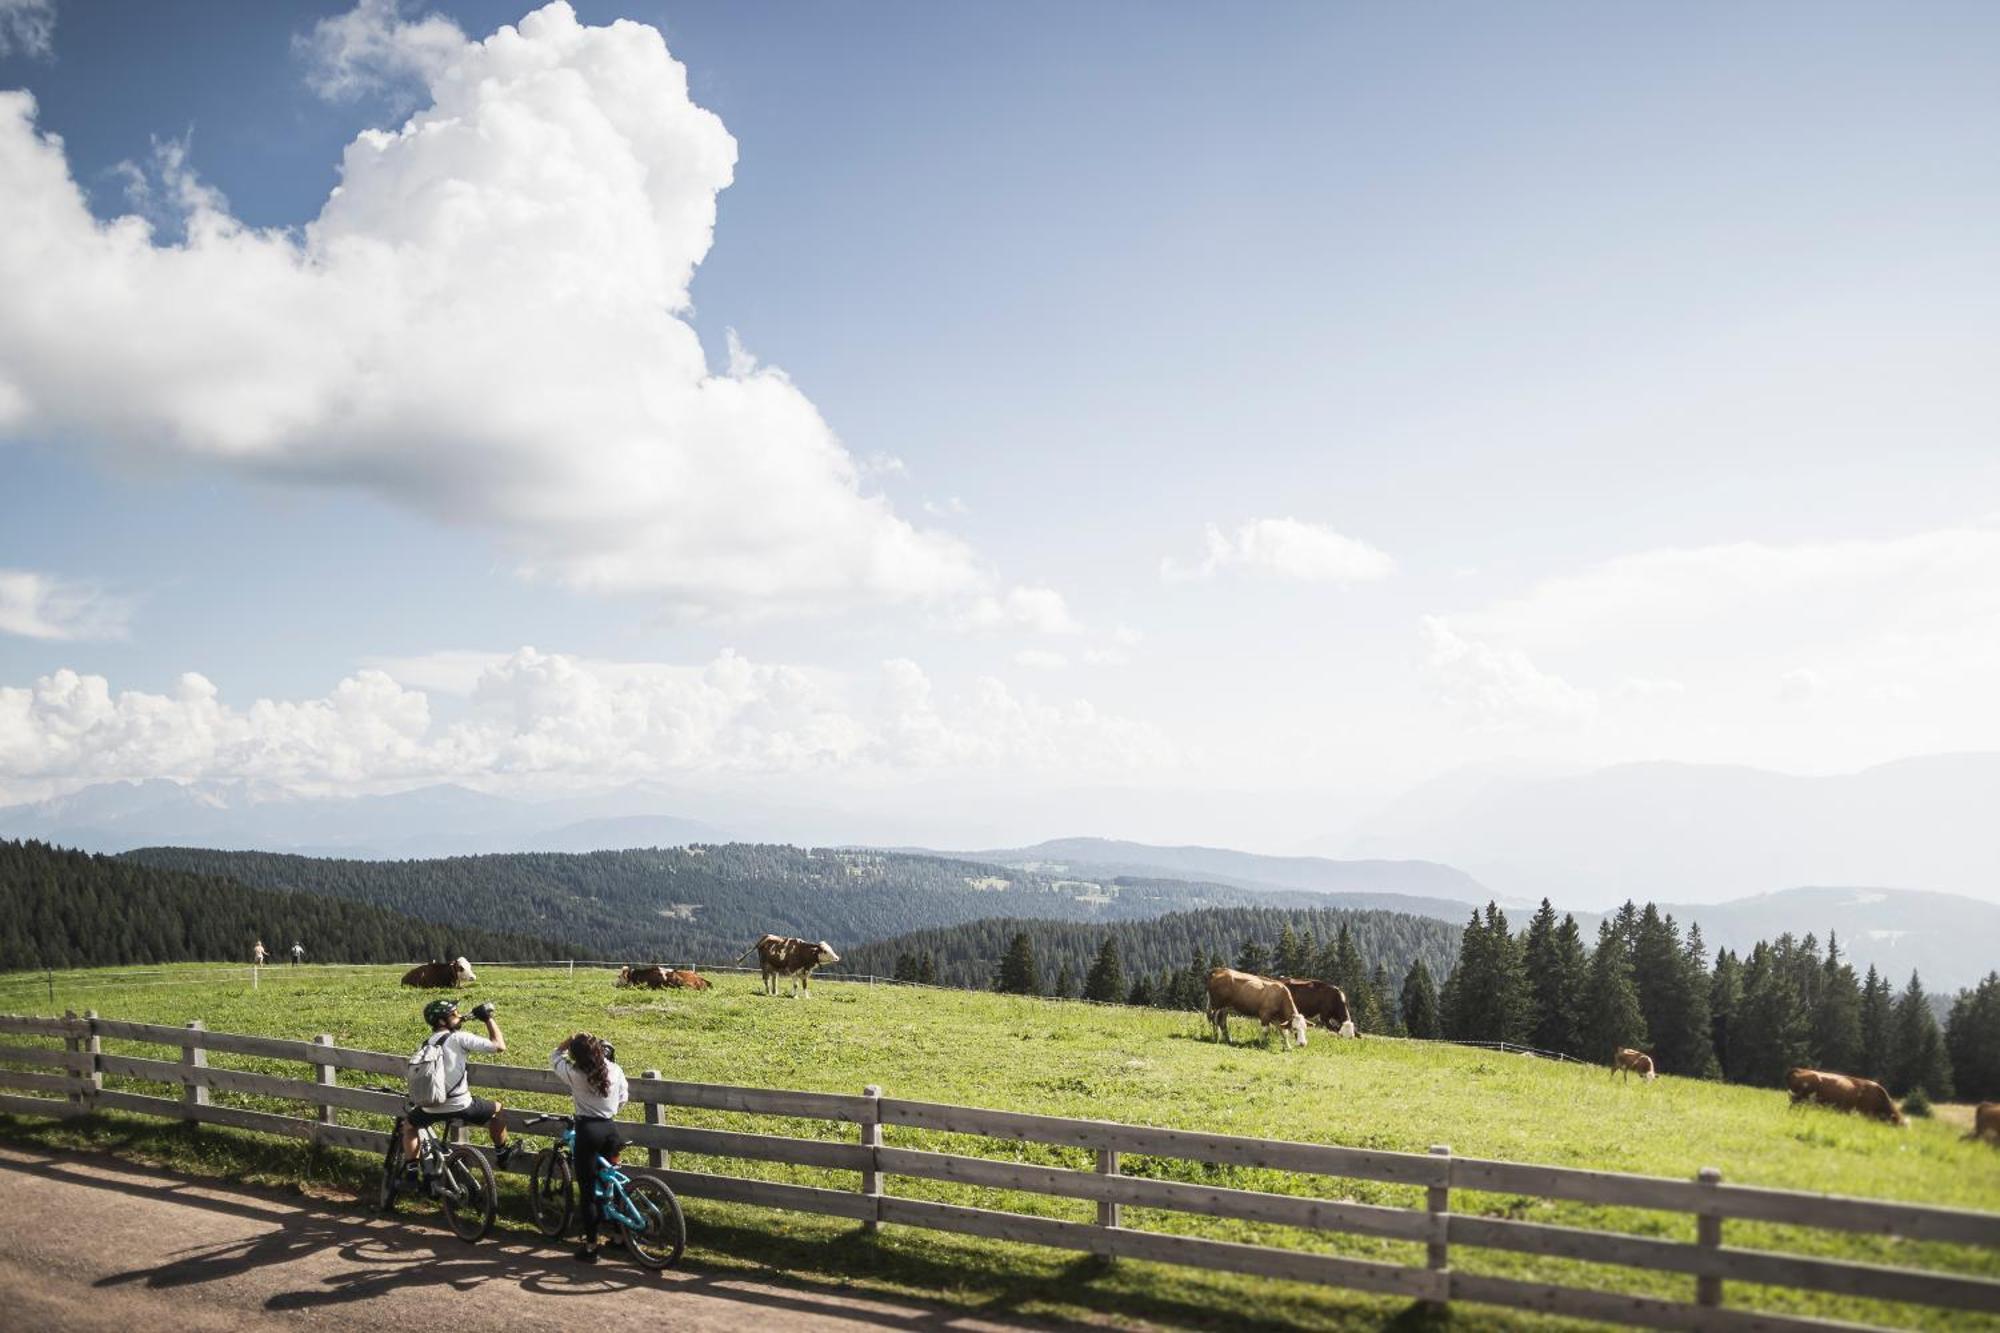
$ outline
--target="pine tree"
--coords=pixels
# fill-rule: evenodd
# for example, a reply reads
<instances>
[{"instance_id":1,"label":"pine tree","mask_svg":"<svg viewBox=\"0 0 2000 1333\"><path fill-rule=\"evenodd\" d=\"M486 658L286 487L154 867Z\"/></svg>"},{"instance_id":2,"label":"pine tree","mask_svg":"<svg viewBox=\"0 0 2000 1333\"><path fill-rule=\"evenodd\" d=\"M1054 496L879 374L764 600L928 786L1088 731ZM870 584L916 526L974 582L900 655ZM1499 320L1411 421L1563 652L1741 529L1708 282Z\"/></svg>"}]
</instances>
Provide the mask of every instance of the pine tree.
<instances>
[{"instance_id":1,"label":"pine tree","mask_svg":"<svg viewBox=\"0 0 2000 1333\"><path fill-rule=\"evenodd\" d=\"M1978 1102L2000 1100L2000 973L1990 972L1975 988L1960 992L1951 1008L1945 1032L1946 1049L1951 1061L1955 1094L1962 1099Z\"/></svg>"},{"instance_id":2,"label":"pine tree","mask_svg":"<svg viewBox=\"0 0 2000 1333\"><path fill-rule=\"evenodd\" d=\"M1714 1056L1725 1077L1729 1077L1734 1023L1742 1001L1742 965L1734 952L1719 949L1710 982L1711 1031Z\"/></svg>"},{"instance_id":3,"label":"pine tree","mask_svg":"<svg viewBox=\"0 0 2000 1333\"><path fill-rule=\"evenodd\" d=\"M1125 999L1128 1005L1139 1007L1151 1007L1153 1000L1153 990L1151 980L1142 974L1133 983Z\"/></svg>"},{"instance_id":4,"label":"pine tree","mask_svg":"<svg viewBox=\"0 0 2000 1333\"><path fill-rule=\"evenodd\" d=\"M920 985L936 985L938 980L937 966L934 954L927 951L923 954L919 965L917 979Z\"/></svg>"},{"instance_id":5,"label":"pine tree","mask_svg":"<svg viewBox=\"0 0 2000 1333\"><path fill-rule=\"evenodd\" d=\"M1950 1066L1941 1031L1917 973L1913 971L1908 985L1896 1001L1892 1026L1894 1047L1889 1091L1899 1098L1920 1087L1934 1100L1947 1099L1953 1095Z\"/></svg>"},{"instance_id":6,"label":"pine tree","mask_svg":"<svg viewBox=\"0 0 2000 1333\"><path fill-rule=\"evenodd\" d=\"M1260 942L1253 938L1246 938L1243 942L1234 965L1236 970L1256 975L1266 975L1270 968L1270 961L1268 952Z\"/></svg>"},{"instance_id":7,"label":"pine tree","mask_svg":"<svg viewBox=\"0 0 2000 1333\"><path fill-rule=\"evenodd\" d=\"M1304 976L1310 959L1302 955L1301 941L1288 920L1283 927L1277 946L1275 961L1278 975L1295 977Z\"/></svg>"},{"instance_id":8,"label":"pine tree","mask_svg":"<svg viewBox=\"0 0 2000 1333\"><path fill-rule=\"evenodd\" d=\"M1830 931L1817 1004L1813 1014L1812 1061L1815 1067L1831 1071L1858 1070L1863 1056L1860 986L1851 966L1842 961L1836 936Z\"/></svg>"},{"instance_id":9,"label":"pine tree","mask_svg":"<svg viewBox=\"0 0 2000 1333\"><path fill-rule=\"evenodd\" d=\"M1411 964L1401 987L1400 1008L1402 1026L1410 1038L1433 1040L1442 1035L1439 1014L1439 1001L1429 972L1420 957Z\"/></svg>"},{"instance_id":10,"label":"pine tree","mask_svg":"<svg viewBox=\"0 0 2000 1333\"><path fill-rule=\"evenodd\" d=\"M1125 998L1124 981L1115 937L1107 934L1085 979L1083 999L1107 1003L1117 1003Z\"/></svg>"},{"instance_id":11,"label":"pine tree","mask_svg":"<svg viewBox=\"0 0 2000 1333\"><path fill-rule=\"evenodd\" d=\"M1619 1047L1645 1049L1648 1045L1645 1025L1633 979L1629 950L1611 917L1600 923L1597 947L1593 952L1585 987L1582 1024L1585 1057L1608 1064Z\"/></svg>"},{"instance_id":12,"label":"pine tree","mask_svg":"<svg viewBox=\"0 0 2000 1333\"><path fill-rule=\"evenodd\" d=\"M1810 1020L1799 993L1795 963L1798 945L1786 934L1774 946L1759 942L1751 951L1742 973L1742 998L1735 1017L1730 1042L1732 1063L1724 1070L1731 1081L1780 1087L1789 1068L1809 1063Z\"/></svg>"},{"instance_id":13,"label":"pine tree","mask_svg":"<svg viewBox=\"0 0 2000 1333\"><path fill-rule=\"evenodd\" d=\"M1074 978L1069 963L1065 960L1060 966L1055 983L1053 993L1055 997L1063 999L1076 998L1077 994Z\"/></svg>"},{"instance_id":14,"label":"pine tree","mask_svg":"<svg viewBox=\"0 0 2000 1333\"><path fill-rule=\"evenodd\" d=\"M1335 942L1335 960L1336 974L1329 979L1345 991L1352 992L1366 987L1366 971L1348 924L1343 920L1338 929Z\"/></svg>"},{"instance_id":15,"label":"pine tree","mask_svg":"<svg viewBox=\"0 0 2000 1333\"><path fill-rule=\"evenodd\" d=\"M1379 1032L1383 1035L1398 1036L1403 1035L1391 989L1391 982L1387 968L1382 962L1377 962L1369 978L1369 986L1373 1027L1366 1030Z\"/></svg>"},{"instance_id":16,"label":"pine tree","mask_svg":"<svg viewBox=\"0 0 2000 1333\"><path fill-rule=\"evenodd\" d=\"M1014 935L1001 962L994 988L1001 993L1024 995L1040 994L1040 979L1030 939L1027 933L1019 932Z\"/></svg>"},{"instance_id":17,"label":"pine tree","mask_svg":"<svg viewBox=\"0 0 2000 1333\"><path fill-rule=\"evenodd\" d=\"M1552 903L1545 897L1532 917L1523 944L1523 960L1528 983L1528 1044L1542 1050L1562 1052L1573 1035L1576 995L1564 988L1570 979L1564 975L1559 955L1558 928Z\"/></svg>"},{"instance_id":18,"label":"pine tree","mask_svg":"<svg viewBox=\"0 0 2000 1333\"><path fill-rule=\"evenodd\" d=\"M1861 1045L1860 1069L1864 1076L1877 1081L1886 1081L1890 1075L1892 1040L1893 997L1888 983L1871 964L1862 987L1859 1014Z\"/></svg>"}]
</instances>

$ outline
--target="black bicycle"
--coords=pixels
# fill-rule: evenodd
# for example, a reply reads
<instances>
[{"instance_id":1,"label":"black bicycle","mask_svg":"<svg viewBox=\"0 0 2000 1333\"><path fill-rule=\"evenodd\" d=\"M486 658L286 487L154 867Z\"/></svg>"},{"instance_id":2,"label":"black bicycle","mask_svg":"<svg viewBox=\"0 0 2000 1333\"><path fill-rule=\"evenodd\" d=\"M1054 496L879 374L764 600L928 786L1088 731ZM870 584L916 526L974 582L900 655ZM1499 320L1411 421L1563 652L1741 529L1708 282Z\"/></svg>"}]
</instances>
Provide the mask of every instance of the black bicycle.
<instances>
[{"instance_id":1,"label":"black bicycle","mask_svg":"<svg viewBox=\"0 0 2000 1333\"><path fill-rule=\"evenodd\" d=\"M601 1216L621 1227L627 1251L643 1266L661 1270L682 1258L686 1242L685 1216L671 1188L655 1175L629 1175L614 1161L600 1159L599 1177L595 1185ZM534 1221L542 1234L559 1239L569 1231L576 1212L574 1156L575 1130L573 1117L545 1114L530 1117L516 1127L523 1132L546 1123L564 1126L549 1148L539 1154L531 1170L530 1195Z\"/></svg>"},{"instance_id":2,"label":"black bicycle","mask_svg":"<svg viewBox=\"0 0 2000 1333\"><path fill-rule=\"evenodd\" d=\"M495 1221L497 1194L494 1173L484 1154L468 1145L448 1145L431 1126L417 1127L418 1171L416 1180L407 1179L402 1133L408 1114L397 1116L384 1158L377 1206L382 1213L393 1213L399 1193L416 1193L437 1200L453 1232L467 1242L476 1242L486 1235ZM402 1096L404 1090L375 1086L369 1090Z\"/></svg>"}]
</instances>

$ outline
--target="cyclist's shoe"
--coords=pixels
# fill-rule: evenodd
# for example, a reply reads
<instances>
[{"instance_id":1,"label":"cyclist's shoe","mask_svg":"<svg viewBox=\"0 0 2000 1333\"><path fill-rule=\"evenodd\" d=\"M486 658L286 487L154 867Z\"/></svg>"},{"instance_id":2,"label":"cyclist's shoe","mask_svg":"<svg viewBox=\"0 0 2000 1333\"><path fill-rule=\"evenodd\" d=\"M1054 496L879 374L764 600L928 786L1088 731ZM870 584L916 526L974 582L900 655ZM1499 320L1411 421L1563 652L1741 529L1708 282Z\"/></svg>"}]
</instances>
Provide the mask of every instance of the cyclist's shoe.
<instances>
[{"instance_id":1,"label":"cyclist's shoe","mask_svg":"<svg viewBox=\"0 0 2000 1333\"><path fill-rule=\"evenodd\" d=\"M498 1149L495 1160L497 1165L503 1168L508 1167L511 1162L524 1151L525 1146L519 1138L510 1138L507 1143Z\"/></svg>"},{"instance_id":2,"label":"cyclist's shoe","mask_svg":"<svg viewBox=\"0 0 2000 1333\"><path fill-rule=\"evenodd\" d=\"M577 1250L574 1257L578 1262L586 1264L596 1264L599 1260L597 1247L585 1246Z\"/></svg>"}]
</instances>

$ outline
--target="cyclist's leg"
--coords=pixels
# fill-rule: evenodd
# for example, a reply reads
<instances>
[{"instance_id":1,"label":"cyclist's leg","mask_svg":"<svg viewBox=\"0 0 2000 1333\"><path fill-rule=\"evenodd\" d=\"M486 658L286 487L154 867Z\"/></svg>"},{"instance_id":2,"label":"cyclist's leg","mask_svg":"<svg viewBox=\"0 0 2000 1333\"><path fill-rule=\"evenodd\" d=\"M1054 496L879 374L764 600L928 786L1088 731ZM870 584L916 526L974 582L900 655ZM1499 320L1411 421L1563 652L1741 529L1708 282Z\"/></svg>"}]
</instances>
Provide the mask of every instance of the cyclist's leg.
<instances>
[{"instance_id":1,"label":"cyclist's leg","mask_svg":"<svg viewBox=\"0 0 2000 1333\"><path fill-rule=\"evenodd\" d=\"M604 1120L579 1119L576 1123L576 1138L574 1157L581 1208L583 1252L594 1253L599 1243L599 1234L602 1224L601 1202L597 1193L598 1178L606 1148L616 1141L612 1123Z\"/></svg>"}]
</instances>

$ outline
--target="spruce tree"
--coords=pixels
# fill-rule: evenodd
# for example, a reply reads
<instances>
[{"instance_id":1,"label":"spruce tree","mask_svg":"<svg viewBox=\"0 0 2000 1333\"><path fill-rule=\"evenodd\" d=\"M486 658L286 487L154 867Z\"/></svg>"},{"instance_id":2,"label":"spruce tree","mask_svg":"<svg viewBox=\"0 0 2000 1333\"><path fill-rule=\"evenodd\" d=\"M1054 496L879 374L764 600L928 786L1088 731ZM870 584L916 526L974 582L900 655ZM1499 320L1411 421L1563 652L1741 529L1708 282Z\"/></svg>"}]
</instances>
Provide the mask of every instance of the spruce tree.
<instances>
[{"instance_id":1,"label":"spruce tree","mask_svg":"<svg viewBox=\"0 0 2000 1333\"><path fill-rule=\"evenodd\" d=\"M1391 983L1387 968L1383 963L1377 961L1369 980L1372 1027L1366 1030L1379 1032L1383 1035L1399 1036L1403 1034L1391 988Z\"/></svg>"},{"instance_id":2,"label":"spruce tree","mask_svg":"<svg viewBox=\"0 0 2000 1333\"><path fill-rule=\"evenodd\" d=\"M1277 975L1297 977L1304 976L1310 960L1303 956L1301 941L1288 920L1282 930L1276 950Z\"/></svg>"},{"instance_id":3,"label":"spruce tree","mask_svg":"<svg viewBox=\"0 0 2000 1333\"><path fill-rule=\"evenodd\" d=\"M1139 1007L1151 1007L1153 1000L1153 990L1151 980L1142 974L1133 983L1124 1001L1129 1005Z\"/></svg>"},{"instance_id":4,"label":"spruce tree","mask_svg":"<svg viewBox=\"0 0 2000 1333\"><path fill-rule=\"evenodd\" d=\"M1107 1003L1117 1003L1125 998L1124 981L1115 937L1107 934L1085 979L1083 999Z\"/></svg>"},{"instance_id":5,"label":"spruce tree","mask_svg":"<svg viewBox=\"0 0 2000 1333\"><path fill-rule=\"evenodd\" d=\"M1706 968L1706 951L1698 923L1691 923L1682 956L1686 1008L1681 1018L1684 1030L1678 1045L1688 1053L1689 1065L1683 1072L1690 1077L1719 1078L1722 1071L1713 1044L1713 1020L1710 1006L1711 980Z\"/></svg>"},{"instance_id":6,"label":"spruce tree","mask_svg":"<svg viewBox=\"0 0 2000 1333\"><path fill-rule=\"evenodd\" d=\"M1852 968L1842 960L1836 936L1830 931L1817 1004L1813 1014L1812 1062L1816 1068L1838 1072L1859 1071L1863 1056L1860 986Z\"/></svg>"},{"instance_id":7,"label":"spruce tree","mask_svg":"<svg viewBox=\"0 0 2000 1333\"><path fill-rule=\"evenodd\" d=\"M1600 924L1597 946L1592 955L1584 993L1582 1026L1585 1058L1608 1064L1619 1047L1645 1049L1648 1044L1644 1018L1639 1007L1628 947L1617 931L1614 918L1608 918Z\"/></svg>"},{"instance_id":8,"label":"spruce tree","mask_svg":"<svg viewBox=\"0 0 2000 1333\"><path fill-rule=\"evenodd\" d=\"M1364 988L1366 984L1366 972L1348 924L1343 920L1338 928L1335 944L1336 966L1336 975L1329 979L1346 991L1352 991Z\"/></svg>"},{"instance_id":9,"label":"spruce tree","mask_svg":"<svg viewBox=\"0 0 2000 1333\"><path fill-rule=\"evenodd\" d=\"M1962 1099L1977 1102L2000 1100L2000 973L1990 972L1974 989L1959 992L1952 1006L1945 1031L1945 1044L1951 1063L1955 1094Z\"/></svg>"},{"instance_id":10,"label":"spruce tree","mask_svg":"<svg viewBox=\"0 0 2000 1333\"><path fill-rule=\"evenodd\" d=\"M1264 975L1270 971L1270 960L1268 952L1260 942L1253 938L1246 938L1243 942L1234 965L1236 970L1256 975Z\"/></svg>"},{"instance_id":11,"label":"spruce tree","mask_svg":"<svg viewBox=\"0 0 2000 1333\"><path fill-rule=\"evenodd\" d=\"M1026 932L1018 932L1013 937L1001 962L994 988L1003 993L1029 995L1040 994L1040 979L1030 939Z\"/></svg>"},{"instance_id":12,"label":"spruce tree","mask_svg":"<svg viewBox=\"0 0 2000 1333\"><path fill-rule=\"evenodd\" d=\"M1430 973L1420 957L1412 963L1401 986L1400 1011L1402 1025L1408 1037L1433 1041L1442 1035L1439 1014L1439 1002Z\"/></svg>"},{"instance_id":13,"label":"spruce tree","mask_svg":"<svg viewBox=\"0 0 2000 1333\"><path fill-rule=\"evenodd\" d=\"M1730 1039L1731 1063L1725 1071L1730 1081L1780 1087L1788 1069L1809 1063L1810 1023L1797 984L1798 970L1792 965L1799 948L1788 934L1774 946L1759 942L1752 950L1742 973L1742 1000L1737 1010Z\"/></svg>"},{"instance_id":14,"label":"spruce tree","mask_svg":"<svg viewBox=\"0 0 2000 1333\"><path fill-rule=\"evenodd\" d=\"M1573 1026L1575 997L1564 993L1564 978L1559 960L1556 916L1550 900L1544 897L1531 920L1523 942L1523 961L1528 983L1528 1044L1542 1050L1561 1052L1567 1029Z\"/></svg>"},{"instance_id":15,"label":"spruce tree","mask_svg":"<svg viewBox=\"0 0 2000 1333\"><path fill-rule=\"evenodd\" d=\"M1890 1074L1892 1039L1893 998L1888 983L1871 963L1862 986L1858 1018L1861 1044L1860 1071L1864 1076L1877 1081L1886 1081Z\"/></svg>"},{"instance_id":16,"label":"spruce tree","mask_svg":"<svg viewBox=\"0 0 2000 1333\"><path fill-rule=\"evenodd\" d=\"M1913 970L1909 983L1896 1001L1893 1018L1893 1054L1889 1091L1899 1098L1920 1087L1934 1100L1949 1099L1953 1094L1950 1066L1941 1031L1917 973Z\"/></svg>"},{"instance_id":17,"label":"spruce tree","mask_svg":"<svg viewBox=\"0 0 2000 1333\"><path fill-rule=\"evenodd\" d=\"M936 959L933 953L926 951L920 959L917 978L919 984L928 985L937 985L938 977Z\"/></svg>"},{"instance_id":18,"label":"spruce tree","mask_svg":"<svg viewBox=\"0 0 2000 1333\"><path fill-rule=\"evenodd\" d=\"M1053 993L1055 997L1065 999L1076 998L1077 994L1073 974L1068 962L1064 961L1060 966L1054 986Z\"/></svg>"}]
</instances>

